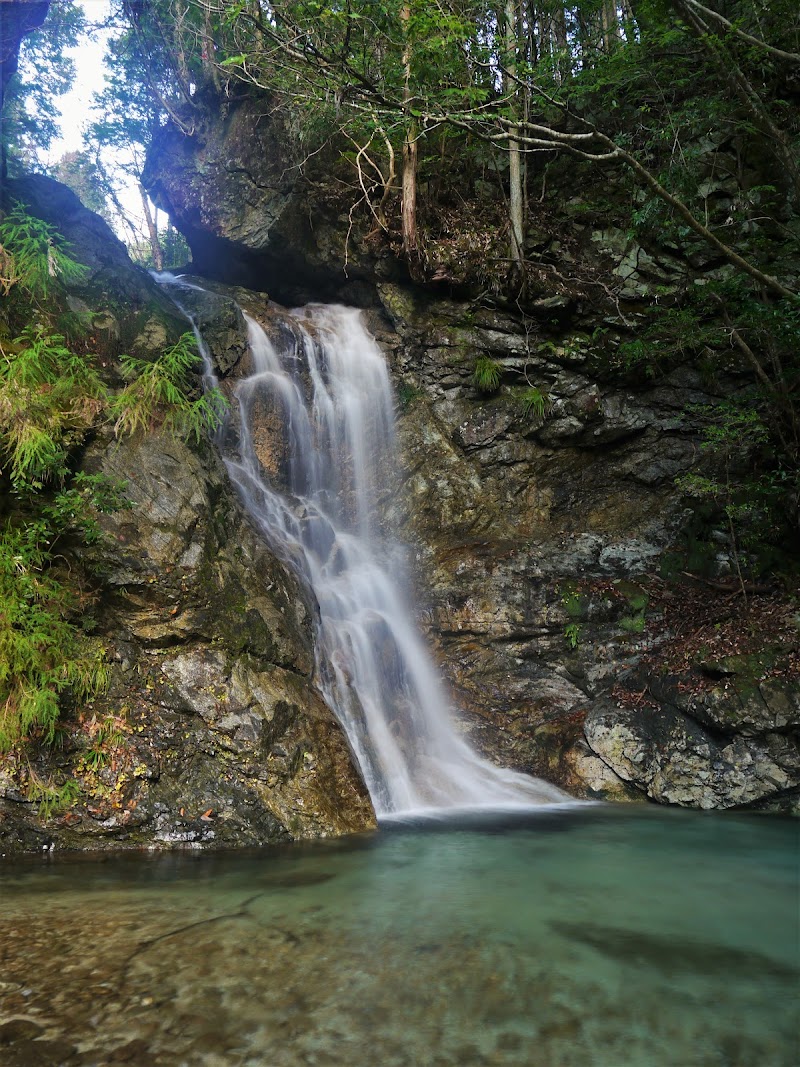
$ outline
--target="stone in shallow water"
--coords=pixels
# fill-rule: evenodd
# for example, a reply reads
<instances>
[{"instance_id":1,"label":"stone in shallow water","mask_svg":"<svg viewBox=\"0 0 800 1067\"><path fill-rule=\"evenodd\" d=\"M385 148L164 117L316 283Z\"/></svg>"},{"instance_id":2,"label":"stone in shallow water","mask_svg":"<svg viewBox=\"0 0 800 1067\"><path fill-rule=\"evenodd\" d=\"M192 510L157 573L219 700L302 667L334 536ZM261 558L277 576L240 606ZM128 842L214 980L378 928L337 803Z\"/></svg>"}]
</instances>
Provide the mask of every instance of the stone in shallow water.
<instances>
[{"instance_id":1,"label":"stone in shallow water","mask_svg":"<svg viewBox=\"0 0 800 1067\"><path fill-rule=\"evenodd\" d=\"M63 1067L67 1067L78 1062L75 1058L76 1047L66 1042L58 1040L33 1040L29 1038L21 1038L2 1050L2 1061L3 1067Z\"/></svg>"},{"instance_id":2,"label":"stone in shallow water","mask_svg":"<svg viewBox=\"0 0 800 1067\"><path fill-rule=\"evenodd\" d=\"M594 701L584 724L585 737L591 749L621 778L633 783L658 802L703 808L727 808L753 802L796 787L800 779L796 750L790 739L776 733L754 738L740 735L730 738L713 734L678 709L668 706L657 708L622 708L605 696Z\"/></svg>"},{"instance_id":3,"label":"stone in shallow water","mask_svg":"<svg viewBox=\"0 0 800 1067\"><path fill-rule=\"evenodd\" d=\"M36 1039L42 1032L42 1028L31 1020L18 1018L14 1018L0 1025L0 1047L12 1045L22 1041Z\"/></svg>"},{"instance_id":4,"label":"stone in shallow water","mask_svg":"<svg viewBox=\"0 0 800 1067\"><path fill-rule=\"evenodd\" d=\"M678 940L647 933L597 925L575 924L553 920L551 927L570 940L590 945L593 949L621 962L654 967L663 972L713 975L746 974L760 978L791 982L800 979L800 969L790 967L752 951L744 951L716 944L694 940Z\"/></svg>"}]
</instances>

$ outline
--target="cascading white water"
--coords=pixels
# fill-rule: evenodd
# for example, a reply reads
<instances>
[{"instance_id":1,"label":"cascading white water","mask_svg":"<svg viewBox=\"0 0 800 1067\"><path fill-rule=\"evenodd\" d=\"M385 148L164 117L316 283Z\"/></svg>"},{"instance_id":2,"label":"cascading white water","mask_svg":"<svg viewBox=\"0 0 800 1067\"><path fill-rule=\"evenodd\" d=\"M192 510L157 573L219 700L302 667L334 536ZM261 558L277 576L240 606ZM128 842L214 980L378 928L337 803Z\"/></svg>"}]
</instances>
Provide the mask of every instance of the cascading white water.
<instances>
[{"instance_id":1,"label":"cascading white water","mask_svg":"<svg viewBox=\"0 0 800 1067\"><path fill-rule=\"evenodd\" d=\"M548 783L499 768L480 758L458 733L453 716L431 660L414 628L412 612L403 592L406 586L402 554L397 544L380 529L375 507L379 486L386 483L393 459L393 399L385 359L354 308L318 305L293 312L292 332L279 352L258 323L246 315L253 372L234 387L241 423L236 453L224 456L227 467L251 516L273 549L292 565L310 589L320 609L316 649L320 688L347 733L379 818L458 809L513 808L569 802L570 797ZM280 441L265 448L257 416L267 410L273 436L279 426Z\"/></svg>"}]
</instances>

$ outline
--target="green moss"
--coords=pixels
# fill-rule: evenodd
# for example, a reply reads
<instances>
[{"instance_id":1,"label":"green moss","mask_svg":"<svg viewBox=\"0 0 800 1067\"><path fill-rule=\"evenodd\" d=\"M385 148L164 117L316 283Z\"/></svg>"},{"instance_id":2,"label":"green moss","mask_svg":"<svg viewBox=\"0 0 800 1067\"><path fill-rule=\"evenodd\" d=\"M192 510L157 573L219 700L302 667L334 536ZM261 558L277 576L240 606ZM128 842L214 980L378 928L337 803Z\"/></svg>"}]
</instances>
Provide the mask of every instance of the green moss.
<instances>
[{"instance_id":1,"label":"green moss","mask_svg":"<svg viewBox=\"0 0 800 1067\"><path fill-rule=\"evenodd\" d=\"M569 618L573 620L584 618L586 614L586 610L588 606L588 599L580 590L577 583L568 582L561 586L561 602L564 607Z\"/></svg>"},{"instance_id":2,"label":"green moss","mask_svg":"<svg viewBox=\"0 0 800 1067\"><path fill-rule=\"evenodd\" d=\"M649 601L649 595L642 585L623 579L614 582L615 589L626 601L634 613L643 612Z\"/></svg>"},{"instance_id":3,"label":"green moss","mask_svg":"<svg viewBox=\"0 0 800 1067\"><path fill-rule=\"evenodd\" d=\"M412 384L405 382L401 382L397 390L397 395L398 405L401 411L405 411L422 396L422 391Z\"/></svg>"}]
</instances>

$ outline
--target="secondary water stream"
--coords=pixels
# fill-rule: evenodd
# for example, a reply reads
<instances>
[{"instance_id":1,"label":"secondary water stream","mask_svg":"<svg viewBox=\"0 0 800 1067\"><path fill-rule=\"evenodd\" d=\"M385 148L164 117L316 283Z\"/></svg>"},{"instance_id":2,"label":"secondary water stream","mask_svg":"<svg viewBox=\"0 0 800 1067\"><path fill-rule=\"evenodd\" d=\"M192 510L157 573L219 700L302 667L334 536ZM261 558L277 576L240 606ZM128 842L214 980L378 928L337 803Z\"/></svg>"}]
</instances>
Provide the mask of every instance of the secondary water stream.
<instances>
[{"instance_id":1,"label":"secondary water stream","mask_svg":"<svg viewBox=\"0 0 800 1067\"><path fill-rule=\"evenodd\" d=\"M380 819L416 813L490 808L507 810L570 801L568 796L548 783L495 766L480 757L458 733L455 719L430 657L414 627L413 612L404 592L408 586L401 548L379 520L376 504L381 487L391 481L394 458L394 419L392 390L384 357L355 308L313 305L284 314L274 342L254 318L246 316L251 363L250 373L233 388L239 408L236 434L227 433L222 455L252 519L274 551L295 568L319 605L316 648L319 685L346 732ZM180 279L162 275L180 305ZM213 366L204 348L207 383L214 380Z\"/></svg>"}]
</instances>

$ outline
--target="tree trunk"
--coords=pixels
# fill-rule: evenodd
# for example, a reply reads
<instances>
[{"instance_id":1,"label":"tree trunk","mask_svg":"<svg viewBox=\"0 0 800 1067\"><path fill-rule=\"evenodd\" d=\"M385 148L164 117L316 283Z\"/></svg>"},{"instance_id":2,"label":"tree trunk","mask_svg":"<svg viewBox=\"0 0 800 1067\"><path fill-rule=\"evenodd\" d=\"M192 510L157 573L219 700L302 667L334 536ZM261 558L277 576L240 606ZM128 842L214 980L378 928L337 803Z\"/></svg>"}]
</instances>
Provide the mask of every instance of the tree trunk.
<instances>
[{"instance_id":1,"label":"tree trunk","mask_svg":"<svg viewBox=\"0 0 800 1067\"><path fill-rule=\"evenodd\" d=\"M554 12L552 22L556 61L554 65L554 76L557 84L561 84L565 78L569 77L571 63L567 28L566 13L563 6L559 6Z\"/></svg>"},{"instance_id":2,"label":"tree trunk","mask_svg":"<svg viewBox=\"0 0 800 1067\"><path fill-rule=\"evenodd\" d=\"M521 152L518 138L519 128L516 124L509 127L509 210L511 238L510 258L518 271L523 259L523 197ZM517 108L516 56L517 48L516 23L516 7L515 0L505 0L505 43L506 89L512 113L516 114Z\"/></svg>"},{"instance_id":3,"label":"tree trunk","mask_svg":"<svg viewBox=\"0 0 800 1067\"><path fill-rule=\"evenodd\" d=\"M154 268L158 271L163 271L164 267L163 251L162 251L154 218L150 208L149 200L145 189L140 182L139 187L148 234Z\"/></svg>"},{"instance_id":4,"label":"tree trunk","mask_svg":"<svg viewBox=\"0 0 800 1067\"><path fill-rule=\"evenodd\" d=\"M403 247L405 256L412 278L418 278L421 271L417 223L417 178L418 156L417 146L418 128L411 109L411 50L410 27L411 12L410 3L406 2L401 9L400 16L404 34L403 66L404 72L403 105L406 123L402 157L402 177L401 210Z\"/></svg>"},{"instance_id":5,"label":"tree trunk","mask_svg":"<svg viewBox=\"0 0 800 1067\"><path fill-rule=\"evenodd\" d=\"M218 68L216 62L216 47L213 32L210 6L208 0L204 0L203 7L203 39L201 51L201 63L206 80L211 82L218 93L221 91L221 85Z\"/></svg>"},{"instance_id":6,"label":"tree trunk","mask_svg":"<svg viewBox=\"0 0 800 1067\"><path fill-rule=\"evenodd\" d=\"M619 41L618 30L616 6L613 0L603 0L601 13L602 23L602 30L604 51L609 55L613 51Z\"/></svg>"}]
</instances>

